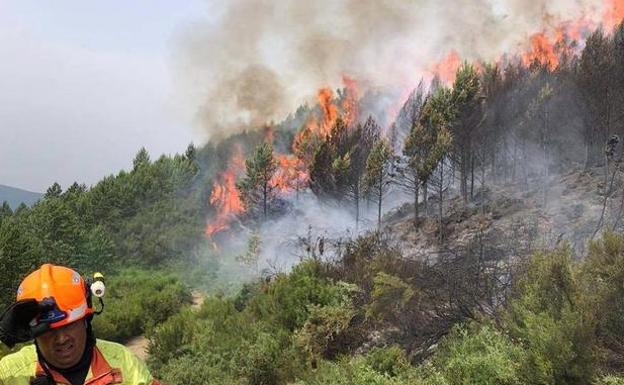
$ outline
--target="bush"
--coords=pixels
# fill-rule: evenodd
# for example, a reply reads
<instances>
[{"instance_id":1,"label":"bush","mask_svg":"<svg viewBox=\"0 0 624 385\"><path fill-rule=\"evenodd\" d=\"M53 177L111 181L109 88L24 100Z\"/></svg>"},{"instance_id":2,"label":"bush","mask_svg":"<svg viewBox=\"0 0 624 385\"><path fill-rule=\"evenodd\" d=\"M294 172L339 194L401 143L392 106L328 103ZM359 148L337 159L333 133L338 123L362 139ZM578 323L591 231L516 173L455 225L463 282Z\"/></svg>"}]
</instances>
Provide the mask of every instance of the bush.
<instances>
[{"instance_id":1,"label":"bush","mask_svg":"<svg viewBox=\"0 0 624 385\"><path fill-rule=\"evenodd\" d=\"M624 285L621 284L624 280L624 235L610 232L605 232L600 240L590 242L588 255L583 267L583 282L586 295L586 307L583 311L601 315L597 319L597 345L599 361L599 365L604 372L624 372Z\"/></svg>"},{"instance_id":2,"label":"bush","mask_svg":"<svg viewBox=\"0 0 624 385\"><path fill-rule=\"evenodd\" d=\"M350 359L344 359L337 362L327 361L321 361L317 369L295 383L295 385L399 385L418 384L422 383L418 379L414 377L414 371L404 373L404 376L396 377L392 377L376 370L367 363L367 359L361 356Z\"/></svg>"},{"instance_id":3,"label":"bush","mask_svg":"<svg viewBox=\"0 0 624 385\"><path fill-rule=\"evenodd\" d=\"M601 377L594 381L593 384L596 385L624 385L624 377L610 375L606 375L608 376Z\"/></svg>"},{"instance_id":4,"label":"bush","mask_svg":"<svg viewBox=\"0 0 624 385\"><path fill-rule=\"evenodd\" d=\"M521 343L526 353L522 368L523 375L528 383L562 384L587 384L592 377L594 368L593 363L595 321L591 310L583 311L582 292L571 261L569 248L565 247L549 253L537 253L529 262L525 273L518 281L506 318L506 326L513 338Z\"/></svg>"},{"instance_id":5,"label":"bush","mask_svg":"<svg viewBox=\"0 0 624 385\"><path fill-rule=\"evenodd\" d=\"M115 341L123 342L132 337L143 334L149 329L163 322L182 308L186 304L191 303L191 296L189 291L175 276L163 273L151 272L139 270L126 270L116 276L108 277L106 281L107 291L104 301L106 306L102 314L94 318L94 329L98 337Z\"/></svg>"},{"instance_id":6,"label":"bush","mask_svg":"<svg viewBox=\"0 0 624 385\"><path fill-rule=\"evenodd\" d=\"M446 383L453 385L457 384L488 385L521 384L519 371L524 354L521 348L513 345L505 336L489 325L478 325L474 324L468 327L460 326L453 329L452 333L443 341L437 354L433 360L434 365L444 377Z\"/></svg>"},{"instance_id":7,"label":"bush","mask_svg":"<svg viewBox=\"0 0 624 385\"><path fill-rule=\"evenodd\" d=\"M405 353L398 345L393 345L389 347L379 348L379 347L372 349L366 357L365 362L372 368L378 372L392 377L397 376L402 373L410 367L410 365Z\"/></svg>"},{"instance_id":8,"label":"bush","mask_svg":"<svg viewBox=\"0 0 624 385\"><path fill-rule=\"evenodd\" d=\"M350 297L353 287L348 285L335 285L321 273L322 266L320 262L313 260L307 260L294 267L292 273L280 275L266 288L266 293L255 297L248 305L249 311L260 319L268 319L280 327L293 331L303 326L309 315L311 306L342 305L350 302Z\"/></svg>"},{"instance_id":9,"label":"bush","mask_svg":"<svg viewBox=\"0 0 624 385\"><path fill-rule=\"evenodd\" d=\"M161 379L164 384L171 385L244 385L244 382L233 378L217 366L211 366L212 357L201 354L193 355L185 355L171 359L161 371L162 374Z\"/></svg>"}]
</instances>

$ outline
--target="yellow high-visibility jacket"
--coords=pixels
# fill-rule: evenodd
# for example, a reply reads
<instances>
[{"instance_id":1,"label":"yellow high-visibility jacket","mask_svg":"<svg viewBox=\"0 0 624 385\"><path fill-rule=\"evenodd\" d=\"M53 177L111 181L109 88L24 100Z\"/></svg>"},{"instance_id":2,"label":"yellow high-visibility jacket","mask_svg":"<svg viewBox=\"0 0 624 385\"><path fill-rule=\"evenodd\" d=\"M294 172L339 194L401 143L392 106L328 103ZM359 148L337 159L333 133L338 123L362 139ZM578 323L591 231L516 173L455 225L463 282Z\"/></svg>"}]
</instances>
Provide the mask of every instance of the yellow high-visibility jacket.
<instances>
[{"instance_id":1,"label":"yellow high-visibility jacket","mask_svg":"<svg viewBox=\"0 0 624 385\"><path fill-rule=\"evenodd\" d=\"M144 363L125 347L117 343L103 340L97 340L93 353L90 368L84 383L86 385L107 385L111 384L134 385L160 385L158 381L153 378ZM38 361L34 345L27 345L17 352L3 357L0 361L0 385L29 385L32 378L39 374L45 374ZM70 384L67 380L58 372L50 370L56 384Z\"/></svg>"}]
</instances>

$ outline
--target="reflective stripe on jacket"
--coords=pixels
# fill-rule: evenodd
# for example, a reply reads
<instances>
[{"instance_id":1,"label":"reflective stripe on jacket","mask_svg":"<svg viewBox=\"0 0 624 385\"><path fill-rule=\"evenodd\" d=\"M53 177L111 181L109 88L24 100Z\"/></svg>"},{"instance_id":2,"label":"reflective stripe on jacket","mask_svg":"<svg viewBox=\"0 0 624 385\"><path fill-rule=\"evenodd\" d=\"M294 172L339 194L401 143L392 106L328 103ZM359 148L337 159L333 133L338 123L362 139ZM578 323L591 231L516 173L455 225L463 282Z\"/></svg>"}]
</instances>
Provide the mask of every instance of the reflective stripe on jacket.
<instances>
[{"instance_id":1,"label":"reflective stripe on jacket","mask_svg":"<svg viewBox=\"0 0 624 385\"><path fill-rule=\"evenodd\" d=\"M134 385L161 385L153 379L144 363L125 347L117 343L103 340L97 340L88 374L85 380L84 385L107 385L111 384ZM30 381L35 375L44 373L38 362L34 345L28 345L17 352L6 356L0 360L0 385L30 385ZM70 384L60 373L52 370L51 374L57 384Z\"/></svg>"}]
</instances>

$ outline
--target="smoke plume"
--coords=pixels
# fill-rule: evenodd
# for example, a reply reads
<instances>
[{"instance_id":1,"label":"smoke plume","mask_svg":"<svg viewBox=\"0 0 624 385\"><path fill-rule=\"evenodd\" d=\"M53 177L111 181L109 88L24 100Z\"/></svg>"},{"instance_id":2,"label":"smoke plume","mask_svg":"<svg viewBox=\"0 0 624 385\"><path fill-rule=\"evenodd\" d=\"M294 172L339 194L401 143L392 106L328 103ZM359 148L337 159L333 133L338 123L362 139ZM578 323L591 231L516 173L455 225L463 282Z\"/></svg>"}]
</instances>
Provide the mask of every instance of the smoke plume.
<instances>
[{"instance_id":1,"label":"smoke plume","mask_svg":"<svg viewBox=\"0 0 624 385\"><path fill-rule=\"evenodd\" d=\"M530 44L530 35L549 30L568 21L584 20L593 25L598 25L610 7L615 8L608 0L535 0L529 5L525 0L458 0L451 2L390 0L381 2L376 0L265 1L233 0L212 4L211 16L183 29L177 39L176 63L182 84L196 108L196 118L204 139L217 139L271 121L279 121L305 101L311 101L319 87L340 87L343 74L355 79L364 92L382 87L407 96L412 88L451 52L457 53L462 60L495 60L505 53L524 52Z\"/></svg>"}]
</instances>

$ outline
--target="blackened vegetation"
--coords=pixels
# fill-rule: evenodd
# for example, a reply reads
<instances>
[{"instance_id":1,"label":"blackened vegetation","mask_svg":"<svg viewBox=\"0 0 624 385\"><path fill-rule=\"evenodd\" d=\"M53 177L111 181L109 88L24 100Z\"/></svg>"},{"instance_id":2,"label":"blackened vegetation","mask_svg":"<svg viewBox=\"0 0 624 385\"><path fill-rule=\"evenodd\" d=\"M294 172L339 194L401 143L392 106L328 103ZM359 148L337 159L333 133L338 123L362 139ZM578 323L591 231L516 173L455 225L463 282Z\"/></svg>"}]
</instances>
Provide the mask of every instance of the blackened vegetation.
<instances>
[{"instance_id":1,"label":"blackened vegetation","mask_svg":"<svg viewBox=\"0 0 624 385\"><path fill-rule=\"evenodd\" d=\"M384 345L399 344L415 362L419 362L432 353L431 347L450 331L451 327L458 322L480 319L485 316L498 319L510 292L512 272L511 259L500 257L509 253L492 246L492 242L480 236L466 246L455 250L445 250L433 261L404 258L400 250L382 235L376 233L347 244L340 260L327 265L327 274L334 280L352 283L362 289L354 298L354 307L366 310L352 320L352 327L358 330L360 344L357 349L369 349L378 344Z\"/></svg>"}]
</instances>

